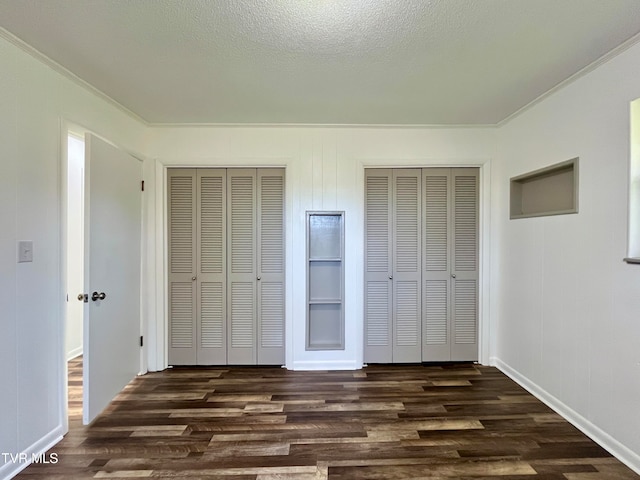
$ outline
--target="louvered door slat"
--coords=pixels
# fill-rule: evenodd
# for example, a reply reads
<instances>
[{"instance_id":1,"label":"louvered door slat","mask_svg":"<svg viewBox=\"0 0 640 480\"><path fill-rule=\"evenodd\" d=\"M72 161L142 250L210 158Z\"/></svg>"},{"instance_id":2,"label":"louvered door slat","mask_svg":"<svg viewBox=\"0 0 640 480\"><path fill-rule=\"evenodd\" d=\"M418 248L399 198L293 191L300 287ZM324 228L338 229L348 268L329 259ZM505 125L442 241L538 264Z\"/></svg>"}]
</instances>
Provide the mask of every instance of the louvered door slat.
<instances>
[{"instance_id":1,"label":"louvered door slat","mask_svg":"<svg viewBox=\"0 0 640 480\"><path fill-rule=\"evenodd\" d=\"M420 178L417 172L411 175L409 170L396 171L395 181L394 212L394 242L395 246L394 257L394 269L396 273L404 272L417 273L420 268L420 219L419 215L420 207Z\"/></svg>"},{"instance_id":2,"label":"louvered door slat","mask_svg":"<svg viewBox=\"0 0 640 480\"><path fill-rule=\"evenodd\" d=\"M425 213L423 236L423 289L422 293L423 303L422 315L423 327L423 338L422 361L449 361L451 354L450 332L451 328L450 291L451 241L453 234L451 223L452 208L451 193L451 168L424 168L423 173L423 206Z\"/></svg>"},{"instance_id":3,"label":"louvered door slat","mask_svg":"<svg viewBox=\"0 0 640 480\"><path fill-rule=\"evenodd\" d=\"M260 286L261 310L259 348L266 349L283 349L284 343L284 287L282 282L267 282L261 281ZM282 352L278 352L278 360L264 360L260 364L274 364L283 363ZM272 354L264 353L263 357L273 358Z\"/></svg>"},{"instance_id":4,"label":"louvered door slat","mask_svg":"<svg viewBox=\"0 0 640 480\"><path fill-rule=\"evenodd\" d=\"M257 243L257 271L259 276L257 291L257 345L256 360L258 364L279 365L284 364L285 308L285 243L284 207L285 189L285 169L257 169L257 224L258 228Z\"/></svg>"},{"instance_id":5,"label":"louvered door slat","mask_svg":"<svg viewBox=\"0 0 640 480\"><path fill-rule=\"evenodd\" d=\"M449 224L448 220L449 212L448 191L449 177L445 174L440 175L427 172L424 179L425 213L425 229L428 234L424 236L425 248L425 270L429 272L439 271L444 272L448 271L448 266Z\"/></svg>"},{"instance_id":6,"label":"louvered door slat","mask_svg":"<svg viewBox=\"0 0 640 480\"><path fill-rule=\"evenodd\" d=\"M200 263L200 273L223 273L224 261L224 204L226 200L224 196L223 172L200 172L205 175L199 177L200 193ZM215 178L206 174L218 174Z\"/></svg>"},{"instance_id":7,"label":"louvered door slat","mask_svg":"<svg viewBox=\"0 0 640 480\"><path fill-rule=\"evenodd\" d=\"M198 313L196 321L198 334L197 361L198 365L226 364L226 257L226 169L197 169L197 187L198 225L197 264L199 268L197 273L198 295Z\"/></svg>"},{"instance_id":8,"label":"louvered door slat","mask_svg":"<svg viewBox=\"0 0 640 480\"><path fill-rule=\"evenodd\" d=\"M196 304L195 285L192 279L196 274L196 234L195 230L196 222L196 179L195 170L187 169L169 169L168 174L168 240L169 262L169 327L168 364L173 365L187 365L196 363L197 342L196 337Z\"/></svg>"},{"instance_id":9,"label":"louvered door slat","mask_svg":"<svg viewBox=\"0 0 640 480\"><path fill-rule=\"evenodd\" d=\"M466 344L476 344L477 340L476 328L477 308L477 299L476 297L477 285L475 280L457 280L455 286L455 296L454 294L455 303L454 307L455 311L455 341L457 345Z\"/></svg>"},{"instance_id":10,"label":"louvered door slat","mask_svg":"<svg viewBox=\"0 0 640 480\"><path fill-rule=\"evenodd\" d=\"M170 228L169 233L169 239L170 273L185 273L189 274L193 271L194 255L193 243L194 221L194 177L186 173L171 175L169 179L169 194L170 198L169 215Z\"/></svg>"},{"instance_id":11,"label":"louvered door slat","mask_svg":"<svg viewBox=\"0 0 640 480\"><path fill-rule=\"evenodd\" d=\"M389 308L390 303L388 282L386 280L381 282L369 281L366 285L366 291L365 300L367 307L366 347L391 347L391 334ZM365 360L373 362L375 360ZM391 360L390 356L387 361Z\"/></svg>"},{"instance_id":12,"label":"louvered door slat","mask_svg":"<svg viewBox=\"0 0 640 480\"><path fill-rule=\"evenodd\" d=\"M419 284L415 281L398 281L394 283L395 303L395 325L394 325L396 341L394 347L417 347L420 343L420 329L416 314L418 310L419 298ZM399 361L399 357L403 353L394 348L394 360Z\"/></svg>"},{"instance_id":13,"label":"louvered door slat","mask_svg":"<svg viewBox=\"0 0 640 480\"><path fill-rule=\"evenodd\" d=\"M228 219L228 313L230 334L228 339L227 360L229 364L256 364L256 283L257 279L256 262L256 169L227 169Z\"/></svg>"},{"instance_id":14,"label":"louvered door slat","mask_svg":"<svg viewBox=\"0 0 640 480\"><path fill-rule=\"evenodd\" d=\"M195 339L193 321L193 304L192 299L193 295L192 286L192 282L173 282L170 289L170 316L171 320L170 331L170 348L191 349L194 347Z\"/></svg>"},{"instance_id":15,"label":"louvered door slat","mask_svg":"<svg viewBox=\"0 0 640 480\"><path fill-rule=\"evenodd\" d=\"M381 272L386 276L390 270L389 267L389 256L390 234L389 230L390 218L390 176L375 176L371 175L366 177L366 222L367 226L366 235L366 244L367 248L366 263L366 269L367 273Z\"/></svg>"},{"instance_id":16,"label":"louvered door slat","mask_svg":"<svg viewBox=\"0 0 640 480\"><path fill-rule=\"evenodd\" d=\"M252 363L240 356L241 352L236 351L239 349L248 349L253 350L255 342L254 328L255 322L255 293L254 282L231 282L230 288L231 292L231 325L230 358L229 362L233 364L238 363Z\"/></svg>"},{"instance_id":17,"label":"louvered door slat","mask_svg":"<svg viewBox=\"0 0 640 480\"><path fill-rule=\"evenodd\" d=\"M260 237L259 241L260 249L260 270L262 274L279 274L284 272L284 171L279 169L258 170L259 186L259 223Z\"/></svg>"},{"instance_id":18,"label":"louvered door slat","mask_svg":"<svg viewBox=\"0 0 640 480\"><path fill-rule=\"evenodd\" d=\"M453 169L453 219L454 231L452 263L454 276L452 290L452 335L451 360L458 361L478 360L478 234L478 169Z\"/></svg>"},{"instance_id":19,"label":"louvered door slat","mask_svg":"<svg viewBox=\"0 0 640 480\"><path fill-rule=\"evenodd\" d=\"M392 171L387 169L366 169L365 174L365 305L364 311L365 321L365 334L364 357L365 362L378 363L387 363L392 361L393 340L392 321L392 281L389 277L393 274L391 261L392 253L392 184L393 178Z\"/></svg>"},{"instance_id":20,"label":"louvered door slat","mask_svg":"<svg viewBox=\"0 0 640 480\"><path fill-rule=\"evenodd\" d=\"M421 209L421 169L398 169L393 171L393 193L392 197L393 213L393 255L392 259L393 269L393 362L414 362L421 361L422 316L421 311L421 230L422 226Z\"/></svg>"},{"instance_id":21,"label":"louvered door slat","mask_svg":"<svg viewBox=\"0 0 640 480\"><path fill-rule=\"evenodd\" d=\"M210 348L223 349L226 342L224 335L225 330L224 325L225 320L224 309L223 283L201 282L201 293L200 316L201 322L199 347L206 349ZM201 357L198 364L209 363ZM213 359L210 363L218 363Z\"/></svg>"},{"instance_id":22,"label":"louvered door slat","mask_svg":"<svg viewBox=\"0 0 640 480\"><path fill-rule=\"evenodd\" d=\"M424 313L425 317L424 332L424 341L427 351L430 347L437 346L446 346L448 350L449 343L448 306L449 300L447 280L426 280L424 286L425 290L424 297ZM441 360L448 360L448 351L445 358L441 358Z\"/></svg>"},{"instance_id":23,"label":"louvered door slat","mask_svg":"<svg viewBox=\"0 0 640 480\"><path fill-rule=\"evenodd\" d=\"M230 234L230 245L231 255L230 262L231 272L235 274L253 274L255 267L255 176L230 176L231 205L230 210L231 221Z\"/></svg>"},{"instance_id":24,"label":"louvered door slat","mask_svg":"<svg viewBox=\"0 0 640 480\"><path fill-rule=\"evenodd\" d=\"M477 271L477 263L477 177L469 175L457 175L455 178L454 190L455 206L455 248L455 269L457 272L466 271Z\"/></svg>"}]
</instances>

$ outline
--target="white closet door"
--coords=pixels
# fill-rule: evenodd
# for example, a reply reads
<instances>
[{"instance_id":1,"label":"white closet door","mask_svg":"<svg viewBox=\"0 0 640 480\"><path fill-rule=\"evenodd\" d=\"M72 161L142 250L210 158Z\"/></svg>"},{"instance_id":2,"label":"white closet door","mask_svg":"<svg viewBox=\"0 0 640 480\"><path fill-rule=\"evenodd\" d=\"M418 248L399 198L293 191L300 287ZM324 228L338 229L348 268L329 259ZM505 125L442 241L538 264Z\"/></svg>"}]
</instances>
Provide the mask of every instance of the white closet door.
<instances>
[{"instance_id":1,"label":"white closet door","mask_svg":"<svg viewBox=\"0 0 640 480\"><path fill-rule=\"evenodd\" d=\"M228 272L227 313L228 325L227 364L256 364L256 295L257 271L256 264L256 169L227 169L228 211L228 246L227 250Z\"/></svg>"},{"instance_id":2,"label":"white closet door","mask_svg":"<svg viewBox=\"0 0 640 480\"><path fill-rule=\"evenodd\" d=\"M452 169L453 213L452 278L452 336L451 361L476 361L478 357L478 203L478 169L460 169Z\"/></svg>"},{"instance_id":3,"label":"white closet door","mask_svg":"<svg viewBox=\"0 0 640 480\"><path fill-rule=\"evenodd\" d=\"M227 335L226 318L226 171L222 169L197 169L197 214L198 218L197 233L197 268L196 295L198 308L196 321L197 341L197 365L226 364L226 339Z\"/></svg>"},{"instance_id":4,"label":"white closet door","mask_svg":"<svg viewBox=\"0 0 640 480\"><path fill-rule=\"evenodd\" d=\"M169 260L169 334L168 357L170 365L192 365L197 363L196 350L196 276L196 169L168 169L168 228Z\"/></svg>"},{"instance_id":5,"label":"white closet door","mask_svg":"<svg viewBox=\"0 0 640 480\"><path fill-rule=\"evenodd\" d=\"M422 361L449 361L451 356L450 327L451 323L450 302L451 280L450 276L451 252L450 241L452 234L450 218L452 209L451 194L451 168L424 168L423 173L423 209L424 213L423 246L423 307L422 311L423 323Z\"/></svg>"},{"instance_id":6,"label":"white closet door","mask_svg":"<svg viewBox=\"0 0 640 480\"><path fill-rule=\"evenodd\" d=\"M392 169L366 169L365 174L365 288L364 297L365 332L364 361L371 363L388 363L392 362L392 281L393 270L392 265Z\"/></svg>"},{"instance_id":7,"label":"white closet door","mask_svg":"<svg viewBox=\"0 0 640 480\"><path fill-rule=\"evenodd\" d=\"M393 362L421 362L421 340L422 336L421 317L421 169L395 169L393 173L393 241L392 245L393 279Z\"/></svg>"},{"instance_id":8,"label":"white closet door","mask_svg":"<svg viewBox=\"0 0 640 480\"><path fill-rule=\"evenodd\" d=\"M258 214L257 257L258 280L257 285L257 363L263 365L282 365L284 361L285 321L285 253L284 230L284 169L257 169L257 210Z\"/></svg>"}]
</instances>

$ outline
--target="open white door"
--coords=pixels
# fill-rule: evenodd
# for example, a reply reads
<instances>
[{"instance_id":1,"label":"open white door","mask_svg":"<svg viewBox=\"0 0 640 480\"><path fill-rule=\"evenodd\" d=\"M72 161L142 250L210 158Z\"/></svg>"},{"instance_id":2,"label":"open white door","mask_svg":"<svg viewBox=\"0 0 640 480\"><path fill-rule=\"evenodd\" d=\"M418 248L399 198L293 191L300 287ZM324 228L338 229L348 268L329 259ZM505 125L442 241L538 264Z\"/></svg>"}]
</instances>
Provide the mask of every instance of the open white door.
<instances>
[{"instance_id":1,"label":"open white door","mask_svg":"<svg viewBox=\"0 0 640 480\"><path fill-rule=\"evenodd\" d=\"M141 162L91 134L85 134L85 243L85 261L84 292L89 296L85 299L84 318L83 422L88 425L139 371L141 236Z\"/></svg>"}]
</instances>

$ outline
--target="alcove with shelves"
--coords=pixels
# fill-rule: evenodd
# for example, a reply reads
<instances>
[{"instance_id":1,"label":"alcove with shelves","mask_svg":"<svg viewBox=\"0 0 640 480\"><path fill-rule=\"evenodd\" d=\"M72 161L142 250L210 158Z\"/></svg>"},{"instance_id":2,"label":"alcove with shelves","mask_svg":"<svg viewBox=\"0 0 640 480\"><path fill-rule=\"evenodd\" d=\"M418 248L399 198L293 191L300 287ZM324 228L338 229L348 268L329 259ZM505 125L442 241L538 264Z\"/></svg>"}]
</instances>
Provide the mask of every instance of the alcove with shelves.
<instances>
[{"instance_id":1,"label":"alcove with shelves","mask_svg":"<svg viewBox=\"0 0 640 480\"><path fill-rule=\"evenodd\" d=\"M344 212L313 211L307 213L307 329L307 339L306 346L307 350L333 350L344 349Z\"/></svg>"}]
</instances>

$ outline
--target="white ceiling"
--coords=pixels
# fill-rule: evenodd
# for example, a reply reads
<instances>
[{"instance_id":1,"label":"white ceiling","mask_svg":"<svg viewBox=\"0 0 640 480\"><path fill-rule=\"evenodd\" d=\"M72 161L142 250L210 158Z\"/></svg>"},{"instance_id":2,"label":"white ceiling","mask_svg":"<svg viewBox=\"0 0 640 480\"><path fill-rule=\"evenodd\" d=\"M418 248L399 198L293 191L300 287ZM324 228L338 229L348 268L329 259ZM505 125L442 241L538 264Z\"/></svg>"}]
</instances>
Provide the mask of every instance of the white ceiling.
<instances>
[{"instance_id":1,"label":"white ceiling","mask_svg":"<svg viewBox=\"0 0 640 480\"><path fill-rule=\"evenodd\" d=\"M0 26L36 49L150 123L429 124L461 125L498 123L640 32L640 0L0 0Z\"/></svg>"}]
</instances>

